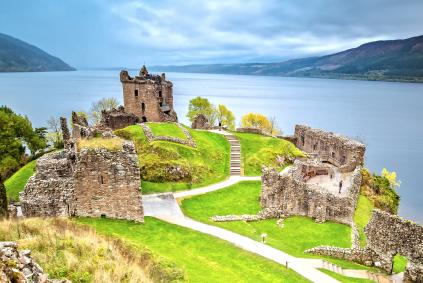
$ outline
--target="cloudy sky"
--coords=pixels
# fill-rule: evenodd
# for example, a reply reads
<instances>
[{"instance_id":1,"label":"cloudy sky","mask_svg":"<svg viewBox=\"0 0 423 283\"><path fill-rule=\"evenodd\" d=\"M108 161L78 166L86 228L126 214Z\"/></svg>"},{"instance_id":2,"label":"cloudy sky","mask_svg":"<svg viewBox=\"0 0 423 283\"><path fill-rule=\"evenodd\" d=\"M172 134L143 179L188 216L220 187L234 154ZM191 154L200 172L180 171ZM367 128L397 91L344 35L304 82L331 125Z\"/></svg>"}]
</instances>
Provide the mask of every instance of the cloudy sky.
<instances>
[{"instance_id":1,"label":"cloudy sky","mask_svg":"<svg viewBox=\"0 0 423 283\"><path fill-rule=\"evenodd\" d=\"M353 47L373 40L405 38L423 34L423 0L356 0L352 1L336 0L259 0L255 1L241 0L203 1L185 0L181 1L89 0L56 1L52 0L15 0L0 2L0 32L11 35L35 45L78 68L126 67L137 67L144 62L150 65L168 64L219 63L250 62L272 62L301 57L327 54Z\"/></svg>"}]
</instances>

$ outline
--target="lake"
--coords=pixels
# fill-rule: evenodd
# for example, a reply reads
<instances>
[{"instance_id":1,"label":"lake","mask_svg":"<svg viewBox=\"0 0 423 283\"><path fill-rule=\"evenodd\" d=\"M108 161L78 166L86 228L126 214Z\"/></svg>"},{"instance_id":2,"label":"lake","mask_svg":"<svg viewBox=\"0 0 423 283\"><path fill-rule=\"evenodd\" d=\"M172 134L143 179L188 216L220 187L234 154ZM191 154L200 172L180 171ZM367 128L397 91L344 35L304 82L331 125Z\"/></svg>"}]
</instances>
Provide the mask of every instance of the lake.
<instances>
[{"instance_id":1,"label":"lake","mask_svg":"<svg viewBox=\"0 0 423 283\"><path fill-rule=\"evenodd\" d=\"M423 84L339 80L226 75L175 73L168 73L166 77L174 83L174 105L180 121L189 124L186 115L189 100L197 96L207 97L214 104L224 104L232 110L239 121L241 116L248 112L257 112L276 117L279 126L285 134L292 134L295 124L301 123L326 130L341 133L360 140L367 145L366 167L379 174L383 167L396 172L402 183L398 190L401 196L399 215L423 224L423 195L419 176L423 167ZM9 106L16 112L27 115L36 127L43 126L50 116L65 116L69 118L71 111L88 111L92 102L104 97L115 97L122 102L122 92L118 71L86 70L88 71L36 73L0 73L0 104ZM131 74L136 74L134 69Z\"/></svg>"}]
</instances>

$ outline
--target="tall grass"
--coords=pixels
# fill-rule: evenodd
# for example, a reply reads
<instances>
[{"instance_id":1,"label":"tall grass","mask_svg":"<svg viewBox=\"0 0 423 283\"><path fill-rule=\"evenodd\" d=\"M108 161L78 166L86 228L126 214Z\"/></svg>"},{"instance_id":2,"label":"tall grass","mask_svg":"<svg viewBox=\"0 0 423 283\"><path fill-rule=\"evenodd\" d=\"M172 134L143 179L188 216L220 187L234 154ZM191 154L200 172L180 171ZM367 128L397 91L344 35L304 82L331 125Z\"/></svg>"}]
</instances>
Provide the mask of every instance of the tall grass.
<instances>
[{"instance_id":1,"label":"tall grass","mask_svg":"<svg viewBox=\"0 0 423 283\"><path fill-rule=\"evenodd\" d=\"M101 138L94 138L90 139L82 139L78 140L77 145L78 149L87 148L104 148L113 151L117 151L122 149L123 141L122 139L118 138L107 138L109 139Z\"/></svg>"},{"instance_id":2,"label":"tall grass","mask_svg":"<svg viewBox=\"0 0 423 283\"><path fill-rule=\"evenodd\" d=\"M91 229L77 225L66 219L54 218L45 219L35 218L30 218L23 220L0 220L0 241L17 241L20 249L31 249L34 260L53 278L68 279L74 282L152 282L147 275L146 269L150 263L127 248L121 241L104 238L99 236Z\"/></svg>"}]
</instances>

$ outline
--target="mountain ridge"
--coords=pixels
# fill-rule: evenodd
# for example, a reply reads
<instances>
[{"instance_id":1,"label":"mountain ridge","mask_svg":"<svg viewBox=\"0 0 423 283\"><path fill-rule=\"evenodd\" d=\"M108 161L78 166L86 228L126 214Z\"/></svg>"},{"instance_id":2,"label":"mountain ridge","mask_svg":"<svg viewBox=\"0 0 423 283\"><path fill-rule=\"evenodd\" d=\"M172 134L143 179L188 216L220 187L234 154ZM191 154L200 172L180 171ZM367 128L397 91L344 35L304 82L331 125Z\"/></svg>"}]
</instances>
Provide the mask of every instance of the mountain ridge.
<instances>
[{"instance_id":1,"label":"mountain ridge","mask_svg":"<svg viewBox=\"0 0 423 283\"><path fill-rule=\"evenodd\" d=\"M0 33L0 72L34 72L57 71L72 71L76 69L70 66L60 59L44 51L36 46L6 34Z\"/></svg>"},{"instance_id":2,"label":"mountain ridge","mask_svg":"<svg viewBox=\"0 0 423 283\"><path fill-rule=\"evenodd\" d=\"M328 78L372 80L419 82L423 82L423 35L405 39L391 40L383 40L365 43L357 47L335 53L317 57L298 58L281 62L269 63L250 63L228 64L204 64L177 66L154 66L150 69L164 71L204 73L236 74L247 75L259 75L301 77Z\"/></svg>"}]
</instances>

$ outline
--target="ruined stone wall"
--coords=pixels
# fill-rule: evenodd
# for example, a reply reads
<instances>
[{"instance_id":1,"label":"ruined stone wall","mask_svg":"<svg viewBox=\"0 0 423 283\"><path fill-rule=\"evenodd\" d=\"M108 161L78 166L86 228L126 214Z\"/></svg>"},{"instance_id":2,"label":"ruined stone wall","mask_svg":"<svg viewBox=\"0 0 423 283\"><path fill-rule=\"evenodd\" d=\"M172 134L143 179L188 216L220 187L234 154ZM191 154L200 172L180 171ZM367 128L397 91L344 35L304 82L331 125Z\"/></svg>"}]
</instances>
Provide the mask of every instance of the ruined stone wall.
<instances>
[{"instance_id":1,"label":"ruined stone wall","mask_svg":"<svg viewBox=\"0 0 423 283\"><path fill-rule=\"evenodd\" d=\"M236 129L236 132L245 133L251 133L263 135L268 136L273 136L268 133L264 132L262 129L251 127L241 127Z\"/></svg>"},{"instance_id":2,"label":"ruined stone wall","mask_svg":"<svg viewBox=\"0 0 423 283\"><path fill-rule=\"evenodd\" d=\"M143 123L144 124L139 124L142 128L148 142L157 141L164 141L177 143L193 147L196 147L196 143L189 132L185 127L178 123L174 123L184 132L186 139L182 139L177 137L167 136L155 136L148 125Z\"/></svg>"},{"instance_id":3,"label":"ruined stone wall","mask_svg":"<svg viewBox=\"0 0 423 283\"><path fill-rule=\"evenodd\" d=\"M116 109L114 108L108 111L102 111L102 118L100 122L101 127L106 128L113 129L111 130L121 129L131 125L137 124L140 120L135 114L126 112L124 107L120 105L120 107Z\"/></svg>"},{"instance_id":4,"label":"ruined stone wall","mask_svg":"<svg viewBox=\"0 0 423 283\"><path fill-rule=\"evenodd\" d=\"M335 195L322 189L318 186L305 183L303 174L300 168L303 163L297 159L293 166L280 173L275 169L264 168L262 176L261 207L267 209L278 211L282 211L283 214L290 215L300 215L315 218L317 222L322 222L329 220L350 225L353 221L353 217L358 197L361 180L360 167L357 167L351 178L351 185L347 196L343 196Z\"/></svg>"},{"instance_id":5,"label":"ruined stone wall","mask_svg":"<svg viewBox=\"0 0 423 283\"><path fill-rule=\"evenodd\" d=\"M66 151L60 151L46 154L37 160L36 167L36 172L29 180L25 187L24 191L20 193L20 200L22 208L22 213L26 216L69 216L74 214L75 209L73 205L74 191L73 173L71 161L67 157Z\"/></svg>"},{"instance_id":6,"label":"ruined stone wall","mask_svg":"<svg viewBox=\"0 0 423 283\"><path fill-rule=\"evenodd\" d=\"M192 129L204 129L206 130L211 128L211 126L207 118L202 114L198 114L194 119L191 126Z\"/></svg>"},{"instance_id":7,"label":"ruined stone wall","mask_svg":"<svg viewBox=\"0 0 423 283\"><path fill-rule=\"evenodd\" d=\"M423 282L423 226L380 210L375 209L373 213L372 217L365 229L367 240L367 247L382 257L382 266L387 272L392 272L392 261L394 256L398 253L403 256L407 257L409 264L405 273L405 279L414 282Z\"/></svg>"},{"instance_id":8,"label":"ruined stone wall","mask_svg":"<svg viewBox=\"0 0 423 283\"><path fill-rule=\"evenodd\" d=\"M127 71L121 71L120 79L121 79L123 89L124 105L127 111L134 114L140 118L141 122L149 121L153 122L172 121L177 121L177 116L173 109L173 85L170 81L166 81L164 75L160 76L154 76L150 75L144 76L139 76L132 78L128 75Z\"/></svg>"},{"instance_id":9,"label":"ruined stone wall","mask_svg":"<svg viewBox=\"0 0 423 283\"><path fill-rule=\"evenodd\" d=\"M82 149L78 154L76 163L74 176L75 180L75 198L76 216L82 216L99 217L104 216L110 218L125 219L143 222L143 212L140 189L140 174L139 170L138 159L132 142L124 142L123 149L115 152L100 148L98 149Z\"/></svg>"},{"instance_id":10,"label":"ruined stone wall","mask_svg":"<svg viewBox=\"0 0 423 283\"><path fill-rule=\"evenodd\" d=\"M300 149L306 152L318 155L321 160L329 162L339 167L341 172L351 172L358 166L362 166L364 162L365 146L359 142L331 132L325 132L321 130L315 129L302 125L296 125L295 130L295 134L296 146Z\"/></svg>"}]
</instances>

